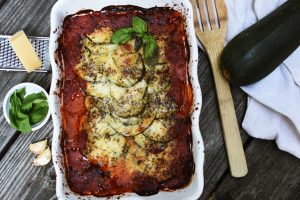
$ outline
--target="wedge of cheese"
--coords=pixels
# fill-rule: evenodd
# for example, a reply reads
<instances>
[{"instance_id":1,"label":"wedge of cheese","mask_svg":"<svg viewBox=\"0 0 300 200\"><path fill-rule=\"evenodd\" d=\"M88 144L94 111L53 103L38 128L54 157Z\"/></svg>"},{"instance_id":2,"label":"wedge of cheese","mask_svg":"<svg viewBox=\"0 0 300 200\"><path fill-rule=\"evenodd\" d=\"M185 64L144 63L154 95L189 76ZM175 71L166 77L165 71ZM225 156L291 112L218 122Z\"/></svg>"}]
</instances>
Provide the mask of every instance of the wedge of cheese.
<instances>
[{"instance_id":1,"label":"wedge of cheese","mask_svg":"<svg viewBox=\"0 0 300 200\"><path fill-rule=\"evenodd\" d=\"M42 63L35 51L32 45L29 40L25 34L23 30L16 33L11 37L10 36L9 41L13 49L20 61L23 65L28 73L33 71L41 67L42 65Z\"/></svg>"}]
</instances>

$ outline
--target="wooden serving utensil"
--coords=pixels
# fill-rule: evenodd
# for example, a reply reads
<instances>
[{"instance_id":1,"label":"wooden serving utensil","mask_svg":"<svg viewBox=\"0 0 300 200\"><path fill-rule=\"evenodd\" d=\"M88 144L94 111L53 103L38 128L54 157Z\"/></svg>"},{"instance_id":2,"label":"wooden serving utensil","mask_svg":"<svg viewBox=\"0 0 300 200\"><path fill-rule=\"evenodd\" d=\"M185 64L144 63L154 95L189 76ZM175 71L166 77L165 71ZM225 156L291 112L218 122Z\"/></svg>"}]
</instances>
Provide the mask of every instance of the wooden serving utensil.
<instances>
[{"instance_id":1,"label":"wooden serving utensil","mask_svg":"<svg viewBox=\"0 0 300 200\"><path fill-rule=\"evenodd\" d=\"M246 175L248 171L246 160L237 120L232 97L229 84L228 82L222 74L220 68L220 56L224 46L224 42L227 29L227 11L223 0L215 0L215 5L212 0L191 0L193 8L195 32L202 45L203 45L209 57L212 69L215 85L219 106L223 130L224 138L231 174L234 177L242 177Z\"/></svg>"}]
</instances>

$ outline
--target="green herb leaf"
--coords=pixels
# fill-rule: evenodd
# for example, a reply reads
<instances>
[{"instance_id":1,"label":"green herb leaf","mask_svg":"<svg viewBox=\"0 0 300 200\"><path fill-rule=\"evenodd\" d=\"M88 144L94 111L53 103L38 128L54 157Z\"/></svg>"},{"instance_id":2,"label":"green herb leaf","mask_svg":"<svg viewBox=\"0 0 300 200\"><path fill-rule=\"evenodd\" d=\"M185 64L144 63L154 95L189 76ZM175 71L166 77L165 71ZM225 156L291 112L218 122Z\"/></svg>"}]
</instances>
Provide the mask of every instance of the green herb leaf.
<instances>
[{"instance_id":1,"label":"green herb leaf","mask_svg":"<svg viewBox=\"0 0 300 200\"><path fill-rule=\"evenodd\" d=\"M16 90L13 94L10 99L11 107L9 112L10 124L12 128L14 128L23 133L31 132L31 125L33 125L42 121L46 116L48 112L49 108L47 100L47 97L42 92L38 93L30 94L25 97L26 93L26 92L25 88L23 88L19 90Z\"/></svg>"},{"instance_id":2,"label":"green herb leaf","mask_svg":"<svg viewBox=\"0 0 300 200\"><path fill-rule=\"evenodd\" d=\"M136 35L138 38L142 38L144 35L144 33L136 33Z\"/></svg>"},{"instance_id":3,"label":"green herb leaf","mask_svg":"<svg viewBox=\"0 0 300 200\"><path fill-rule=\"evenodd\" d=\"M10 99L11 108L10 108L9 112L10 124L12 128L14 128L18 129L19 127L18 123L17 122L17 107L21 105L21 101L19 97L16 94L16 92L14 92Z\"/></svg>"},{"instance_id":4,"label":"green herb leaf","mask_svg":"<svg viewBox=\"0 0 300 200\"><path fill-rule=\"evenodd\" d=\"M147 34L148 35L144 35L144 37L142 39L145 44L144 52L144 56L147 58L154 56L155 52L157 49L157 45L154 38L151 35Z\"/></svg>"},{"instance_id":5,"label":"green herb leaf","mask_svg":"<svg viewBox=\"0 0 300 200\"><path fill-rule=\"evenodd\" d=\"M45 104L41 104L41 103L39 104L34 104L34 105L30 112L28 116L29 118L30 123L31 125L41 122L46 116L48 112L48 103L45 107Z\"/></svg>"},{"instance_id":6,"label":"green herb leaf","mask_svg":"<svg viewBox=\"0 0 300 200\"><path fill-rule=\"evenodd\" d=\"M143 42L141 38L136 38L135 40L135 44L134 49L137 53L143 45Z\"/></svg>"},{"instance_id":7,"label":"green herb leaf","mask_svg":"<svg viewBox=\"0 0 300 200\"><path fill-rule=\"evenodd\" d=\"M44 101L48 99L47 98L43 92L39 92L41 93L36 93L30 94L25 97L23 103L22 101L22 105L21 110L25 112L27 112L32 108L32 104L35 102L36 104L38 100Z\"/></svg>"},{"instance_id":8,"label":"green herb leaf","mask_svg":"<svg viewBox=\"0 0 300 200\"><path fill-rule=\"evenodd\" d=\"M132 24L133 28L136 33L146 33L147 31L147 25L145 21L140 18L136 16L135 15L132 19Z\"/></svg>"},{"instance_id":9,"label":"green herb leaf","mask_svg":"<svg viewBox=\"0 0 300 200\"><path fill-rule=\"evenodd\" d=\"M24 88L20 90L16 90L13 94L10 99L11 107L9 112L10 122L10 126L15 129L24 133L29 132L31 131L31 127L29 121L29 119L27 115L21 112L21 110L22 100L23 100L26 93L26 92L25 88Z\"/></svg>"},{"instance_id":10,"label":"green herb leaf","mask_svg":"<svg viewBox=\"0 0 300 200\"><path fill-rule=\"evenodd\" d=\"M143 45L144 54L144 58L145 62L149 65L154 65L157 63L158 59L158 47L156 43L155 38L148 32L147 31L147 25L145 21L138 17L134 16L132 19L132 27L134 28L128 27L130 28L121 28L114 32L111 38L111 42L115 44L123 44L133 38L134 36L135 40L135 51L139 51L139 50Z\"/></svg>"},{"instance_id":11,"label":"green herb leaf","mask_svg":"<svg viewBox=\"0 0 300 200\"><path fill-rule=\"evenodd\" d=\"M21 118L18 118L18 121L19 129L16 129L22 132L23 133L28 133L32 131L29 121L29 119L27 115L23 115L25 116Z\"/></svg>"},{"instance_id":12,"label":"green herb leaf","mask_svg":"<svg viewBox=\"0 0 300 200\"><path fill-rule=\"evenodd\" d=\"M148 34L146 35L144 35L144 37L142 39L145 44L144 49L144 58L147 64L150 65L155 65L157 63L158 57L158 48L154 37Z\"/></svg>"},{"instance_id":13,"label":"green herb leaf","mask_svg":"<svg viewBox=\"0 0 300 200\"><path fill-rule=\"evenodd\" d=\"M24 88L17 90L16 89L16 94L21 100L22 102L24 99L24 97L26 93L26 89L24 86Z\"/></svg>"},{"instance_id":14,"label":"green herb leaf","mask_svg":"<svg viewBox=\"0 0 300 200\"><path fill-rule=\"evenodd\" d=\"M132 33L134 32L133 28L121 28L114 32L111 38L111 42L115 44L123 44L130 40L131 38L132 40Z\"/></svg>"}]
</instances>

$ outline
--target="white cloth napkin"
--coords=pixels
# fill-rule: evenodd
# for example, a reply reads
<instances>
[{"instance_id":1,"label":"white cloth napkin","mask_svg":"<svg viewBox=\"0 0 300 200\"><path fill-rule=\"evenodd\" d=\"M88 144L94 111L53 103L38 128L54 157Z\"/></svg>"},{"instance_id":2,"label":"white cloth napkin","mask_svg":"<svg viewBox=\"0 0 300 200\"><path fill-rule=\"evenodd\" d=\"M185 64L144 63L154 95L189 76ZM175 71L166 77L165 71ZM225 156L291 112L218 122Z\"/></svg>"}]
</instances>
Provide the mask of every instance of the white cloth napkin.
<instances>
[{"instance_id":1,"label":"white cloth napkin","mask_svg":"<svg viewBox=\"0 0 300 200\"><path fill-rule=\"evenodd\" d=\"M280 65L277 69L264 79L252 85L242 87L242 90L248 94L248 105L244 120L242 124L243 128L252 136L258 138L272 140L276 140L279 149L290 153L299 158L300 158L300 72L300 47L293 54ZM228 30L226 40L227 43L237 34L260 19L285 2L284 0L225 0L228 11Z\"/></svg>"}]
</instances>

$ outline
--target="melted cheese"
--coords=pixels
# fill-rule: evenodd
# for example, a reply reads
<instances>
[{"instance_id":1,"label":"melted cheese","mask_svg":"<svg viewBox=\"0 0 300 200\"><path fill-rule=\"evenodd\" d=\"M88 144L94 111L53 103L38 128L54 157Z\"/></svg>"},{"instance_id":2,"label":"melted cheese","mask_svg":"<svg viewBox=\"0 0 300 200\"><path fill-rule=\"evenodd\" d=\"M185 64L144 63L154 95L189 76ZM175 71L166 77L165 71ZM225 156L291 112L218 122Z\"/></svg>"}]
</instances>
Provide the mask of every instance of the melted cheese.
<instances>
[{"instance_id":1,"label":"melted cheese","mask_svg":"<svg viewBox=\"0 0 300 200\"><path fill-rule=\"evenodd\" d=\"M89 143L87 147L89 152L88 154L88 158L92 160L98 160L100 164L104 166L108 165L109 166L113 165L114 163L123 153L124 148L125 144L125 139L122 135L116 134L115 135L109 136L104 136L99 138L91 139L89 139L93 141Z\"/></svg>"},{"instance_id":2,"label":"melted cheese","mask_svg":"<svg viewBox=\"0 0 300 200\"><path fill-rule=\"evenodd\" d=\"M171 137L168 133L169 128L171 127L171 123L170 123L165 120L160 119L158 120L154 120L147 130L145 132L144 130L144 135L145 135L151 139L152 140L160 142L165 142L170 140L171 138Z\"/></svg>"},{"instance_id":3,"label":"melted cheese","mask_svg":"<svg viewBox=\"0 0 300 200\"><path fill-rule=\"evenodd\" d=\"M150 141L147 137L142 134L139 134L135 136L134 139L135 143L140 146L140 147L144 149L147 148L147 147L150 143Z\"/></svg>"},{"instance_id":4,"label":"melted cheese","mask_svg":"<svg viewBox=\"0 0 300 200\"><path fill-rule=\"evenodd\" d=\"M101 82L89 82L87 83L87 87L86 92L90 95L97 97L104 98L109 98L110 96L110 89L108 81L105 81Z\"/></svg>"},{"instance_id":5,"label":"melted cheese","mask_svg":"<svg viewBox=\"0 0 300 200\"><path fill-rule=\"evenodd\" d=\"M103 137L108 135L112 135L116 134L116 131L110 126L108 122L107 122L101 117L97 117L96 119L91 122L90 123L91 128L92 126L91 133L92 131L92 136L95 138Z\"/></svg>"},{"instance_id":6,"label":"melted cheese","mask_svg":"<svg viewBox=\"0 0 300 200\"><path fill-rule=\"evenodd\" d=\"M111 29L112 28L107 27L103 27L99 29L97 29L92 33L87 36L92 42L97 43L109 43L110 41L110 39L113 33Z\"/></svg>"},{"instance_id":7,"label":"melted cheese","mask_svg":"<svg viewBox=\"0 0 300 200\"><path fill-rule=\"evenodd\" d=\"M170 117L177 109L176 105L167 95L170 84L169 72L170 66L167 62L165 54L165 41L160 38L157 42L159 49L159 63L155 66L144 66L142 47L137 53L135 50L135 41L131 40L123 45L115 45L109 43L112 32L109 28L102 28L95 31L82 40L83 46L81 63L76 67L76 71L80 77L88 81L86 90L87 96L85 103L89 114L87 119L88 125L86 129L88 134L87 153L89 159L93 162L99 163L102 166L113 167L117 160L121 160L129 172L140 172L150 176L155 177L159 180L166 180L167 176L166 170L168 170L173 159L171 151L174 145L171 136L168 131L174 124ZM154 153L153 149L160 149L159 153Z\"/></svg>"},{"instance_id":8,"label":"melted cheese","mask_svg":"<svg viewBox=\"0 0 300 200\"><path fill-rule=\"evenodd\" d=\"M153 70L152 73L152 75L148 85L148 92L151 93L159 93L164 92L168 90L170 85L170 79L169 74L170 76L169 69L169 65L167 64L162 64L151 67L147 67L152 69L149 70Z\"/></svg>"},{"instance_id":9,"label":"melted cheese","mask_svg":"<svg viewBox=\"0 0 300 200\"><path fill-rule=\"evenodd\" d=\"M111 127L116 131L121 134L125 136L134 136L146 130L153 121L155 117L155 112L154 112L148 108L149 109L145 109L143 113L139 116L140 120L140 123L136 124L132 124L127 122L122 121L115 117L110 116L112 115L107 115L107 120ZM128 118L127 121L130 121L131 118ZM134 120L136 120L136 117L133 117Z\"/></svg>"}]
</instances>

